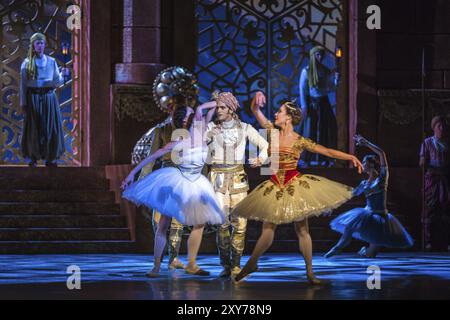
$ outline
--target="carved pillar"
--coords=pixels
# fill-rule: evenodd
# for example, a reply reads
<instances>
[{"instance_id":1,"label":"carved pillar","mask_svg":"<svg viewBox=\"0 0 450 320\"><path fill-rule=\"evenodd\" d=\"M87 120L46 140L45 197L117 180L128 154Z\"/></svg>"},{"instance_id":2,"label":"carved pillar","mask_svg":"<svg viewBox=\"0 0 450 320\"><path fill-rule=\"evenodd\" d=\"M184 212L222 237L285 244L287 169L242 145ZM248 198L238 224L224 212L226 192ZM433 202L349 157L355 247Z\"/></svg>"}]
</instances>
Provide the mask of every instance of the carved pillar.
<instances>
[{"instance_id":1,"label":"carved pillar","mask_svg":"<svg viewBox=\"0 0 450 320\"><path fill-rule=\"evenodd\" d=\"M121 51L114 67L115 74L114 83L111 87L112 105L115 111L114 123L113 164L130 164L130 156L133 148L138 139L153 125L165 117L154 104L152 98L152 84L156 76L165 66L164 62L170 59L170 48L166 45L170 35L170 15L165 14L170 11L171 0L122 0L122 7L122 21L117 21L113 28L117 38L121 38Z\"/></svg>"},{"instance_id":2,"label":"carved pillar","mask_svg":"<svg viewBox=\"0 0 450 320\"><path fill-rule=\"evenodd\" d=\"M122 62L115 65L115 84L151 84L158 72L164 68L162 61L163 28L162 19L162 0L123 0L123 24L122 33L123 43Z\"/></svg>"}]
</instances>

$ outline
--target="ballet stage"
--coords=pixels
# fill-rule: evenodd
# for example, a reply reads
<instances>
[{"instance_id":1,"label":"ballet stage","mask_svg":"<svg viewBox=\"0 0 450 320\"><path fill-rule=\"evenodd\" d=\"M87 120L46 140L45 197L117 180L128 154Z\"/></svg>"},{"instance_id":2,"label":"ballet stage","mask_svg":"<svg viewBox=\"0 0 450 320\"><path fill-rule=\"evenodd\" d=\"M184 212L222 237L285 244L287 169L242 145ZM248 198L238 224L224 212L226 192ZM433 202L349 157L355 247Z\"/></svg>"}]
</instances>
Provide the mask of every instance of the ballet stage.
<instances>
[{"instance_id":1,"label":"ballet stage","mask_svg":"<svg viewBox=\"0 0 450 320\"><path fill-rule=\"evenodd\" d=\"M450 253L382 253L375 259L362 259L353 254L345 254L328 260L319 255L313 256L316 275L325 282L320 286L312 287L306 281L303 259L299 254L269 254L260 259L260 272L253 274L244 282L236 284L229 280L219 279L218 275L221 270L217 256L199 256L199 265L212 272L211 276L203 278L187 275L182 271L169 272L163 269L162 277L157 279L149 279L144 276L151 266L151 257L147 255L113 254L87 255L0 255L0 299L132 299L175 300L265 300L342 299L346 300L371 299L387 300L396 299L448 299L450 295ZM80 271L80 289L69 290L67 286L68 278L74 274L66 272L69 266L78 266ZM377 283L373 277L379 275L379 289L368 289L368 282L373 286ZM72 277L69 281L72 285L76 283ZM380 270L379 274L369 270L376 270Z\"/></svg>"}]
</instances>

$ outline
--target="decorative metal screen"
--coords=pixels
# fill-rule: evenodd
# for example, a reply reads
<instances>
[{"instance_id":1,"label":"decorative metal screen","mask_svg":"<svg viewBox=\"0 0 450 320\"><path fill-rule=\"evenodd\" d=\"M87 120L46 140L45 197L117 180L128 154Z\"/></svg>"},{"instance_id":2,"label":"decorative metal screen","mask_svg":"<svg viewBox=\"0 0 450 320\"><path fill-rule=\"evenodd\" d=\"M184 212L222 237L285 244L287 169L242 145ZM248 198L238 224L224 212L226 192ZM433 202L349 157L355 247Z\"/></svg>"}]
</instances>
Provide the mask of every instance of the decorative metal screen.
<instances>
[{"instance_id":1,"label":"decorative metal screen","mask_svg":"<svg viewBox=\"0 0 450 320\"><path fill-rule=\"evenodd\" d=\"M45 34L47 38L47 45L46 54L50 55L56 59L59 66L67 65L72 70L72 78L57 90L63 119L63 126L65 133L65 140L66 152L61 160L63 165L81 165L80 112L79 94L73 90L79 88L78 82L79 54L79 31L71 31L67 29L66 21L70 15L66 12L68 6L72 4L78 4L78 1L53 0L0 0L0 16L2 24L2 31L0 35L1 53L0 73L1 85L2 108L0 114L0 164L23 164L24 160L20 153L20 144L24 117L19 105L19 95L20 67L27 54L30 36L37 31ZM71 44L71 49L65 62L60 48L63 41Z\"/></svg>"},{"instance_id":2,"label":"decorative metal screen","mask_svg":"<svg viewBox=\"0 0 450 320\"><path fill-rule=\"evenodd\" d=\"M211 94L215 89L232 91L245 108L241 113L241 117L245 122L254 123L250 116L249 106L251 97L257 91L264 91L268 98L269 116L280 106L283 99L299 99L299 79L301 70L309 63L309 50L316 45L323 45L327 50L324 64L331 69L335 68L334 54L336 46L336 37L338 26L342 16L342 6L340 0L198 0L196 5L198 53L196 71L199 79L201 102L210 99ZM330 96L333 105L336 97Z\"/></svg>"}]
</instances>

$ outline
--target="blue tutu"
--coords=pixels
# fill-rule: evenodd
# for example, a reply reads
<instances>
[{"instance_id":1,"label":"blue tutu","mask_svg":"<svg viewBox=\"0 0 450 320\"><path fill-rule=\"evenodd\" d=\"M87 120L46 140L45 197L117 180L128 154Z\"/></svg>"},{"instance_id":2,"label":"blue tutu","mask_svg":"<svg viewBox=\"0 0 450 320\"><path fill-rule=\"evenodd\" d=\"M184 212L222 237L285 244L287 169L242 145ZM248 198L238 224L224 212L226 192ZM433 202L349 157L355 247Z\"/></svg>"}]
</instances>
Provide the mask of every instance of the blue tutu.
<instances>
[{"instance_id":1,"label":"blue tutu","mask_svg":"<svg viewBox=\"0 0 450 320\"><path fill-rule=\"evenodd\" d=\"M383 214L376 213L365 208L355 208L335 218L330 224L332 229L342 234L345 232L350 232L354 238L379 246L382 246L392 248L405 248L413 246L413 240L399 221L391 213Z\"/></svg>"}]
</instances>

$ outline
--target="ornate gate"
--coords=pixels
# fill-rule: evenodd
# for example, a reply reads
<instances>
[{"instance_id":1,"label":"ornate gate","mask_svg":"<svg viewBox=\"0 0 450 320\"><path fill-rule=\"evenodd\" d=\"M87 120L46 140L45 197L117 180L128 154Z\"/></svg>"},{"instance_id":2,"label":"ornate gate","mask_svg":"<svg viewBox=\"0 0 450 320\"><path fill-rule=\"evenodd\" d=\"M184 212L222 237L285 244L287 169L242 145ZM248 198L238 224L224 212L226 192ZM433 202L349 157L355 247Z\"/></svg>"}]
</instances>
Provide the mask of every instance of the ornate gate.
<instances>
[{"instance_id":1,"label":"ornate gate","mask_svg":"<svg viewBox=\"0 0 450 320\"><path fill-rule=\"evenodd\" d=\"M309 63L309 50L316 45L323 45L327 50L325 64L331 69L335 68L334 56L338 26L342 17L342 5L340 0L197 0L196 11L198 25L197 29L198 53L196 71L201 89L201 101L207 100L215 89L231 90L246 108L241 114L242 120L252 123L249 114L249 96L260 90L264 91L268 97L269 115L278 107L283 99L299 99L299 80L301 69ZM331 96L331 102L335 101L335 97Z\"/></svg>"},{"instance_id":2,"label":"ornate gate","mask_svg":"<svg viewBox=\"0 0 450 320\"><path fill-rule=\"evenodd\" d=\"M0 0L0 16L2 24L2 31L0 35L1 52L0 71L2 107L0 114L0 165L10 165L23 164L24 160L20 153L20 145L23 122L23 116L19 104L19 83L20 67L27 54L30 36L36 32L46 33L47 41L46 54L53 56L60 66L66 65L72 69L72 78L56 90L59 98L63 120L63 126L65 133L65 140L66 152L61 160L64 165L81 166L81 139L80 118L81 120L78 71L80 67L79 52L80 30L69 31L67 27L67 20L71 14L66 12L69 5L76 4L80 1L52 0ZM64 58L61 48L62 43L71 43L69 54Z\"/></svg>"}]
</instances>

